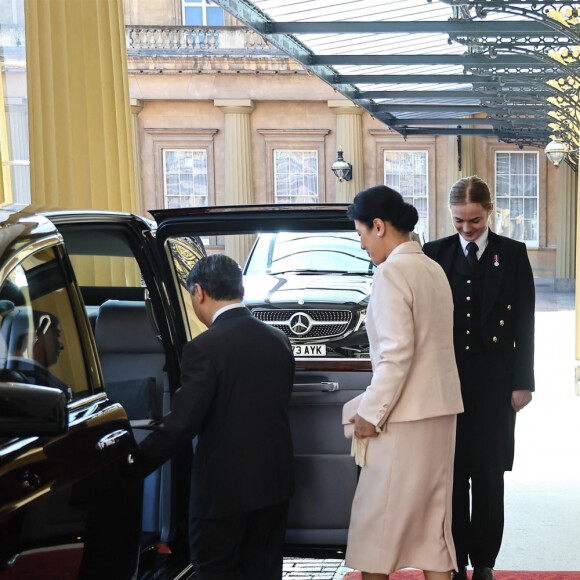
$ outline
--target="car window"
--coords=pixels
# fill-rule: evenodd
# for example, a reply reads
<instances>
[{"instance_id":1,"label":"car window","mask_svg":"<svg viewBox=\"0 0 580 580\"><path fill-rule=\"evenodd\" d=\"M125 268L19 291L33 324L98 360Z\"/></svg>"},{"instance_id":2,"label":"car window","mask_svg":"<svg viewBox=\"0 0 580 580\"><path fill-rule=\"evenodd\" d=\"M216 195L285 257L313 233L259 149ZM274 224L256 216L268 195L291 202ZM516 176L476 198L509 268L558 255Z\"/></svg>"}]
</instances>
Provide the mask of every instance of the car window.
<instances>
[{"instance_id":1,"label":"car window","mask_svg":"<svg viewBox=\"0 0 580 580\"><path fill-rule=\"evenodd\" d=\"M319 273L334 272L348 274L368 274L374 270L374 266L366 251L361 248L359 236L354 232L327 232L311 233L282 232L260 235L245 266L245 274L251 275L260 274L276 274L290 271Z\"/></svg>"},{"instance_id":2,"label":"car window","mask_svg":"<svg viewBox=\"0 0 580 580\"><path fill-rule=\"evenodd\" d=\"M244 302L255 317L283 331L289 338L297 358L369 358L369 351L366 330L366 312L375 268L366 252L361 247L359 237L354 231L284 232L261 232L258 236L252 236L249 245L243 235L224 236L224 246L221 251L231 256L241 265L244 275ZM183 310L190 336L195 336L206 328L196 318L184 284L187 274L198 258L193 252L188 253L190 260L185 262L183 250L177 250L186 242L186 238L170 237L167 242L184 306Z\"/></svg>"},{"instance_id":3,"label":"car window","mask_svg":"<svg viewBox=\"0 0 580 580\"><path fill-rule=\"evenodd\" d=\"M89 383L79 333L71 303L67 279L55 249L51 247L37 252L27 257L10 271L0 286L0 380L48 386L61 389L70 401L88 393Z\"/></svg>"}]
</instances>

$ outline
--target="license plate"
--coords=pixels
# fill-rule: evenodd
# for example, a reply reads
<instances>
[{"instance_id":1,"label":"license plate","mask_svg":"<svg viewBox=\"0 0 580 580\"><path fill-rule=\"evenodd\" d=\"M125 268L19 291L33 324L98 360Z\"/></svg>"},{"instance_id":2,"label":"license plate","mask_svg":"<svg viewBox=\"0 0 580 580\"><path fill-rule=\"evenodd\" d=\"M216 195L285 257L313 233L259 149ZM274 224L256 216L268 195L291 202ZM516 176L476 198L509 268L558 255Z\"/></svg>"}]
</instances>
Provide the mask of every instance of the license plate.
<instances>
[{"instance_id":1,"label":"license plate","mask_svg":"<svg viewBox=\"0 0 580 580\"><path fill-rule=\"evenodd\" d=\"M326 345L298 345L294 344L296 345L292 345L293 353L295 357L322 357L326 356Z\"/></svg>"}]
</instances>

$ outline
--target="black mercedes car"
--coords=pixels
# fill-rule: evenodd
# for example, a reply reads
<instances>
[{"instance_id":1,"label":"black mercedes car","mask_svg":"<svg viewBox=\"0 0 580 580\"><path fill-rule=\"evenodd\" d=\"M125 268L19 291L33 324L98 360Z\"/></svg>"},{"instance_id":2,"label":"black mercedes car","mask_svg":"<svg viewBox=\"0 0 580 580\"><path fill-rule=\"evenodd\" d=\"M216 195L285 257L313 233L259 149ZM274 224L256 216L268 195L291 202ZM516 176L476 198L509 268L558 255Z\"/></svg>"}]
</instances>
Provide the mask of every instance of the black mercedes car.
<instances>
[{"instance_id":1,"label":"black mercedes car","mask_svg":"<svg viewBox=\"0 0 580 580\"><path fill-rule=\"evenodd\" d=\"M209 252L225 252L245 263L246 302L258 317L285 328L294 343L297 372L289 410L295 450L296 492L291 504L286 540L287 554L341 556L346 544L351 502L359 475L341 424L342 406L370 384L371 362L365 355L364 317L373 267L355 235L344 205L255 206L152 211L155 222L131 214L85 211L36 214L1 212L0 217L0 532L0 580L39 578L116 580L190 578L187 533L188 486L193 445L179 450L170 461L142 481L135 473L133 456L137 443L170 411L173 394L179 386L182 345L205 328L195 316L183 282L194 263Z\"/></svg>"},{"instance_id":2,"label":"black mercedes car","mask_svg":"<svg viewBox=\"0 0 580 580\"><path fill-rule=\"evenodd\" d=\"M354 232L278 232L259 235L244 268L245 302L255 317L284 331L291 341L295 356L368 358L368 341L365 324L367 307L375 267L368 255L361 247L358 235Z\"/></svg>"}]
</instances>

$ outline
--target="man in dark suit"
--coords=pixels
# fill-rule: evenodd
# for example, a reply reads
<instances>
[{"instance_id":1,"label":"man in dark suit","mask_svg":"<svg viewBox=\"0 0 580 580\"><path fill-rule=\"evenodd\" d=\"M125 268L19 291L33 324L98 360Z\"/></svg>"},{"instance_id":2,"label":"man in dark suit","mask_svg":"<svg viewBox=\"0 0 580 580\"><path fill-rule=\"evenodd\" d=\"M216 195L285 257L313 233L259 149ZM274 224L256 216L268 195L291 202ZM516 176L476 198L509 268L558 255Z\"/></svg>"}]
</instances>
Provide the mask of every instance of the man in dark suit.
<instances>
[{"instance_id":1,"label":"man in dark suit","mask_svg":"<svg viewBox=\"0 0 580 580\"><path fill-rule=\"evenodd\" d=\"M293 492L293 451L288 415L288 405L293 383L295 362L289 341L284 333L257 320L241 302L243 297L242 274L236 262L224 255L212 255L197 262L186 281L196 316L209 328L184 346L181 364L181 386L174 395L171 413L164 417L163 424L140 444L138 459L144 472L148 473L166 461L179 445L197 436L191 477L190 530L191 555L198 580L280 580L282 573L282 554L289 499Z\"/></svg>"},{"instance_id":2,"label":"man in dark suit","mask_svg":"<svg viewBox=\"0 0 580 580\"><path fill-rule=\"evenodd\" d=\"M453 222L458 234L425 244L423 251L442 266L449 280L454 300L454 348L461 384L465 412L458 416L454 475L452 532L456 548L458 570L452 573L453 580L466 580L466 567L470 559L474 569L472 580L494 580L493 569L502 541L504 521L504 472L513 469L515 414L531 401L534 384L534 326L535 292L533 276L525 244L493 233L488 227L488 219L493 209L490 192L486 183L477 177L469 177L458 181L450 191L450 205Z\"/></svg>"}]
</instances>

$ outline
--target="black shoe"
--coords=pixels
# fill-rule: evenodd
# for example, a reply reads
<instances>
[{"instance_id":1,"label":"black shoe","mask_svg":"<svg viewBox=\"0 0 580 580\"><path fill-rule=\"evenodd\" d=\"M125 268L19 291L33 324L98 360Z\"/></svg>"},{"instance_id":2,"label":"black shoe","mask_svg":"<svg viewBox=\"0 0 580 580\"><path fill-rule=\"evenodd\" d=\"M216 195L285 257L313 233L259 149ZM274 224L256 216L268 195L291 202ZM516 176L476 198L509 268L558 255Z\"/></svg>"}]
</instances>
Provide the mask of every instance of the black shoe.
<instances>
[{"instance_id":1,"label":"black shoe","mask_svg":"<svg viewBox=\"0 0 580 580\"><path fill-rule=\"evenodd\" d=\"M475 567L472 577L472 580L494 580L493 569L488 567Z\"/></svg>"},{"instance_id":2,"label":"black shoe","mask_svg":"<svg viewBox=\"0 0 580 580\"><path fill-rule=\"evenodd\" d=\"M466 568L462 568L458 571L453 570L451 573L451 580L468 580L466 573Z\"/></svg>"}]
</instances>

